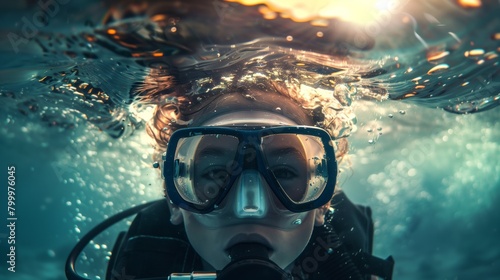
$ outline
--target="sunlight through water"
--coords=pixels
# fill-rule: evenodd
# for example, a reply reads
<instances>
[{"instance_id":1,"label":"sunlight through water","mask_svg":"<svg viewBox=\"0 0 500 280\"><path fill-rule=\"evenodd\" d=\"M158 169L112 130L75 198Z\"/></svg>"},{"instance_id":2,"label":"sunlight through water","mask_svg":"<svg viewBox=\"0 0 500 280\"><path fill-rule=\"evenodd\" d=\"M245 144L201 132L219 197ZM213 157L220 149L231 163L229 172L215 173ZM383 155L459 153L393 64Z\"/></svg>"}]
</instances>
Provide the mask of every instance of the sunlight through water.
<instances>
[{"instance_id":1,"label":"sunlight through water","mask_svg":"<svg viewBox=\"0 0 500 280\"><path fill-rule=\"evenodd\" d=\"M19 170L19 228L19 267L14 278L1 267L0 278L4 279L64 279L64 262L73 245L97 223L122 210L164 196L158 169L152 168L159 154L146 131L154 114L163 107L164 121L153 127L164 137L190 121L178 117L179 106L196 106L214 96L254 85L286 91L290 98L319 118L316 125L325 128L339 144L349 140L349 156L342 165L339 184L355 202L371 206L375 222L375 255L392 255L396 258L395 279L497 279L500 259L497 206L500 201L500 134L498 106L500 102L500 3L492 0L393 0L309 1L247 0L209 1L106 1L55 0L6 2L0 19L2 40L0 44L0 125L2 165L15 164ZM78 270L91 279L103 279L116 236L130 225L130 219L106 231L91 243L77 262Z\"/></svg>"}]
</instances>

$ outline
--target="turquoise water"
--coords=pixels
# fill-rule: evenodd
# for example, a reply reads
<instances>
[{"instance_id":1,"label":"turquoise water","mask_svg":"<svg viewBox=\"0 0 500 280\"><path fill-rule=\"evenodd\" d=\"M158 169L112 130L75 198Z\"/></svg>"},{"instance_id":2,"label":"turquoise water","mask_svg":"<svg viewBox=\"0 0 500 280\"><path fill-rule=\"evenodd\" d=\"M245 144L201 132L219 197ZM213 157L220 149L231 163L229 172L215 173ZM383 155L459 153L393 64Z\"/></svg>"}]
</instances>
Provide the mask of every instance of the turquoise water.
<instances>
[{"instance_id":1,"label":"turquoise water","mask_svg":"<svg viewBox=\"0 0 500 280\"><path fill-rule=\"evenodd\" d=\"M13 44L11 32L23 37L25 18L32 22L39 8L26 9L12 3L2 11L0 85L1 157L2 171L12 165L16 167L16 273L9 272L5 260L0 267L1 279L64 279L64 262L72 247L82 235L109 215L143 202L161 198L162 194L157 171L151 167L151 149L143 125L149 111L149 104L140 106L141 95L134 91L152 69L163 71L174 65L180 82L217 74L219 69L231 70L250 67L246 62L261 55L263 66L290 67L303 76L306 85L324 87L332 79L356 89L351 106L357 118L357 127L351 136L350 164L341 175L341 186L355 202L371 205L376 223L375 254L382 257L392 254L396 260L395 279L496 279L500 272L499 215L496 207L500 201L500 132L498 104L499 100L498 57L500 42L495 36L500 31L498 2L483 1L483 8L470 10L456 8L450 0L438 11L436 1L421 2L411 16L419 25L408 24L396 30L380 22L381 31L373 36L375 45L365 49L344 38L333 38L340 42L333 47L330 41L311 41L309 34L317 34L316 30L288 28L287 21L277 21L272 28L255 24L246 29L236 27L235 22L247 22L245 16L227 18L241 11L247 17L254 16L249 9L237 6L212 6L226 9L225 21L212 25L203 24L203 16L220 18L220 13L192 11L193 15L176 26L190 31L178 37L149 36L156 25L147 17L134 17L102 23L102 19L108 7L97 2L60 1L59 8L44 27L37 27L33 35ZM103 279L106 259L118 232L128 226L125 222L107 231L94 241L77 264L78 271L94 279ZM7 231L3 225L0 234L1 256L7 257ZM313 53L348 58L347 63L326 62ZM110 26L124 34L119 40L108 35ZM296 53L303 49L309 50L309 58L299 58ZM2 206L7 200L7 187L0 191ZM7 224L7 209L2 207L0 218ZM5 170L0 176L3 186L9 179ZM283 34L293 34L293 42L289 42ZM131 43L140 46L140 51L132 51ZM153 56L159 49L164 55L160 58ZM201 89L211 83L198 83ZM223 29L230 22L234 29ZM221 35L233 34L230 40Z\"/></svg>"}]
</instances>

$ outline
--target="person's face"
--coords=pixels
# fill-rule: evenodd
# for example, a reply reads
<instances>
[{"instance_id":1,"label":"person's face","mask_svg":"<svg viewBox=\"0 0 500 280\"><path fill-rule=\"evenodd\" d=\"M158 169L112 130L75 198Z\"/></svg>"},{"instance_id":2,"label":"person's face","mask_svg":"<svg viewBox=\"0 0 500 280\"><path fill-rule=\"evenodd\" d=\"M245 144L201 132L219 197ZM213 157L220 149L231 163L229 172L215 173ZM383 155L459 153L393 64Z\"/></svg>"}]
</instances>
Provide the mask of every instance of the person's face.
<instances>
[{"instance_id":1,"label":"person's face","mask_svg":"<svg viewBox=\"0 0 500 280\"><path fill-rule=\"evenodd\" d=\"M302 213L293 213L285 209L274 195L263 178L257 175L256 179L248 181L259 185L265 194L263 200L259 204L265 204L270 210L258 217L242 217L238 215L238 206L236 201L241 201L241 197L246 195L242 190L242 180L237 180L220 206L220 211L215 211L208 214L198 214L172 206L172 223L183 223L190 242L199 255L215 269L220 270L231 261L228 255L228 249L235 244L244 242L261 243L270 249L270 259L283 269L293 262L304 249L310 239L314 225L321 225L323 221L324 210L318 209ZM227 162L224 158L232 159L235 152L229 147L235 147L229 138L207 137L198 143L195 159L194 177L199 178L195 183L195 188L201 197L214 195L219 189L208 187L215 180L224 181L227 174ZM291 137L282 141L274 141L267 146L269 150L265 153L269 155L268 162L270 168L279 168L275 174L283 177L283 182L287 182L291 195L299 197L303 193L293 192L298 184L306 184L306 165L304 151L305 147L295 138ZM204 122L202 126L219 125L221 119L219 115L217 121L211 120ZM280 123L287 125L297 125L296 121L280 119ZM251 152L244 157L250 164L253 159ZM244 118L238 121L237 125L246 125ZM280 170L282 163L287 163L287 169ZM297 219L301 219L301 223L294 223ZM248 119L249 124L253 121Z\"/></svg>"}]
</instances>

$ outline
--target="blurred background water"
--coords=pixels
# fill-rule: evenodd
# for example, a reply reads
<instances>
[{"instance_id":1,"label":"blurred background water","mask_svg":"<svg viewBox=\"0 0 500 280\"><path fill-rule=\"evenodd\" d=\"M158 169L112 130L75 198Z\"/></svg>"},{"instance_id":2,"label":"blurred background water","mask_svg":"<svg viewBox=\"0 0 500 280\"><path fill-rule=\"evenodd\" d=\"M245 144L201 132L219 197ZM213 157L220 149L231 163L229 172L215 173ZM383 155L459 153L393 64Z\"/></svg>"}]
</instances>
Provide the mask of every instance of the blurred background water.
<instances>
[{"instance_id":1,"label":"blurred background water","mask_svg":"<svg viewBox=\"0 0 500 280\"><path fill-rule=\"evenodd\" d=\"M4 225L0 231L2 262L0 274L1 279L64 279L64 261L77 240L96 224L112 214L143 202L161 198L162 194L158 172L152 168L150 141L144 130L144 122L152 108L136 105L140 97L130 91L154 69L175 65L177 71L201 78L250 59L263 52L263 46L272 46L279 51L290 48L307 51L311 57L300 61L276 60L294 64L310 86L322 87L333 79L356 88L350 106L356 116L357 124L350 138L350 164L341 172L341 186L355 202L371 205L376 223L375 254L383 257L392 254L396 260L394 279L497 279L500 272L499 215L496 206L500 201L500 112L496 106L499 100L498 55L500 44L499 3L495 1L434 1L404 2L393 18L352 30L353 37L329 35L328 30L339 32L345 21L320 21L299 30L310 17L307 13L294 13L277 4L268 4L277 11L225 2L209 2L213 10L207 16L227 20L205 28L199 10L174 10L181 17L193 12L193 17L177 23L176 28L190 31L178 37L151 36L158 27L173 29L141 5L126 4L137 14L126 16L117 9L113 16L104 16L115 3L92 1L56 1L58 9L37 20L41 7L37 2L2 3L0 69L0 126L1 183L6 186L8 165L16 166L16 273L7 271L7 231ZM118 232L127 228L126 220L95 239L78 262L77 270L93 279L103 279L106 261ZM237 17L239 21L256 20L249 27L233 29L229 40L223 35L230 31L223 29ZM318 61L314 53L335 57L333 61ZM8 200L6 187L0 193L2 205ZM0 217L7 225L7 209L3 207ZM184 55L184 61L170 59ZM256 30L251 37L247 30ZM266 53L269 62L274 58Z\"/></svg>"}]
</instances>

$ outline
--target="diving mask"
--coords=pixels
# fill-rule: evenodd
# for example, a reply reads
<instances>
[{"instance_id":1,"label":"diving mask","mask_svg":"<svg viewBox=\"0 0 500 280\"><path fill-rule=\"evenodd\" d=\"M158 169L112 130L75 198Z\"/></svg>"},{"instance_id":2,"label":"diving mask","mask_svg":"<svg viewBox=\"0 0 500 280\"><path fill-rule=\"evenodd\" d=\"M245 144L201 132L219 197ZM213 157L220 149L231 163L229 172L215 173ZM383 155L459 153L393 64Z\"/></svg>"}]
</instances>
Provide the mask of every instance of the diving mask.
<instances>
[{"instance_id":1,"label":"diving mask","mask_svg":"<svg viewBox=\"0 0 500 280\"><path fill-rule=\"evenodd\" d=\"M205 126L177 130L171 136L164 158L163 173L168 194L173 203L186 210L197 213L204 214L223 208L227 205L226 196L237 200L231 203L236 218L259 218L268 215L270 211L286 210L297 213L309 211L325 204L331 199L336 181L337 167L332 141L328 133L320 128L305 126L284 126L264 127L260 126L228 127Z\"/></svg>"}]
</instances>

